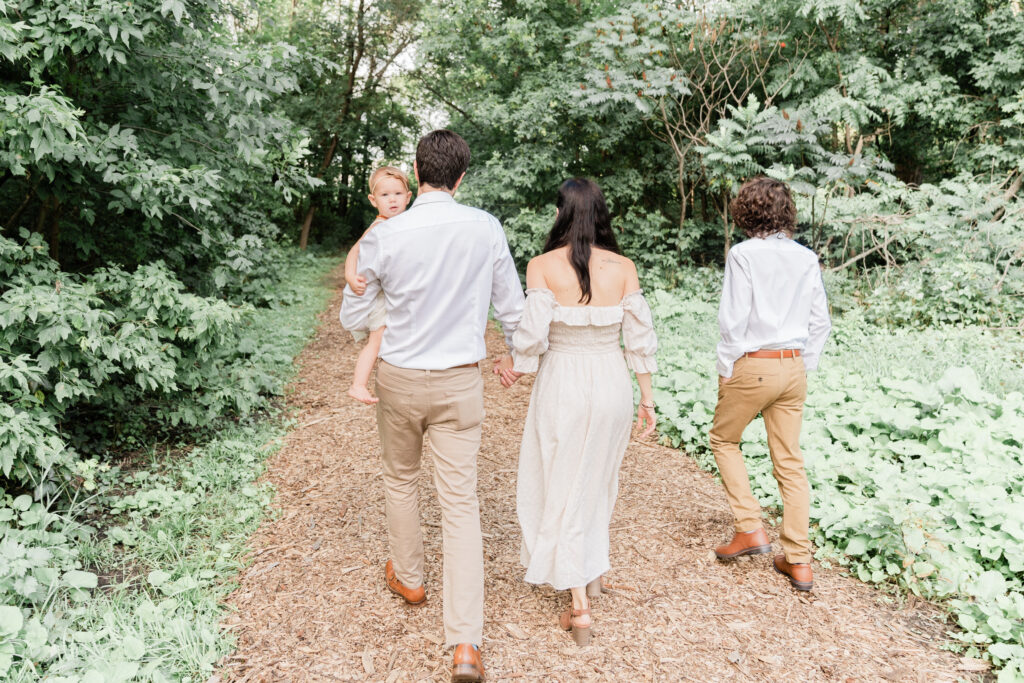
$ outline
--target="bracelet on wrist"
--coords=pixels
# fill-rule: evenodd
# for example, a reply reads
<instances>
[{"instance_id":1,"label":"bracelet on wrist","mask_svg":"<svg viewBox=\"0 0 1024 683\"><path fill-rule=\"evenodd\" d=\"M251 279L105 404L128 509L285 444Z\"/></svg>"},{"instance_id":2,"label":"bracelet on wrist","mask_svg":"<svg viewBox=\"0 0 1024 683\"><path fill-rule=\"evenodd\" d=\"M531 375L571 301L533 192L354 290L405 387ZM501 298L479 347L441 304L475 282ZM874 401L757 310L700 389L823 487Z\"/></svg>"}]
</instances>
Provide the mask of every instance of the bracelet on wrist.
<instances>
[{"instance_id":1,"label":"bracelet on wrist","mask_svg":"<svg viewBox=\"0 0 1024 683\"><path fill-rule=\"evenodd\" d=\"M652 401L648 403L641 401L639 405L644 408L646 409L653 410L655 409L655 403Z\"/></svg>"}]
</instances>

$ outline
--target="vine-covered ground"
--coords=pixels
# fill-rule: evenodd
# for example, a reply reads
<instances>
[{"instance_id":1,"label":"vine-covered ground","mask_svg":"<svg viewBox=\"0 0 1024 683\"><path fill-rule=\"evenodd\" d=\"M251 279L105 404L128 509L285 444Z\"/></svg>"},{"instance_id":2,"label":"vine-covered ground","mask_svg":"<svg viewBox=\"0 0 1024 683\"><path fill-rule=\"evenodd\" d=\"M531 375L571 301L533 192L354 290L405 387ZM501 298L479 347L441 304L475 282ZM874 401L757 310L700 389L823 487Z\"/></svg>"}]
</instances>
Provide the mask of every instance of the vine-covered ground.
<instances>
[{"instance_id":1,"label":"vine-covered ground","mask_svg":"<svg viewBox=\"0 0 1024 683\"><path fill-rule=\"evenodd\" d=\"M485 629L482 649L489 680L738 680L949 681L977 676L984 663L960 658L942 649L949 626L942 611L920 600L902 602L834 569L815 566L815 591L799 595L771 568L769 556L724 565L714 560L711 548L731 534L730 515L720 486L681 451L634 440L627 451L620 479L620 495L612 525L611 592L594 601L595 635L593 646L579 650L555 622L567 595L524 584L518 560L519 534L515 513L515 480L518 445L530 391L529 376L506 392L489 373L485 382L487 415L479 464L486 579ZM451 654L442 647L440 512L432 491L429 458L424 459L422 494L426 549L428 602L421 608L410 608L385 590L382 568L388 553L374 409L350 401L345 395L358 347L337 323L338 296L323 316L320 331L301 357L291 401L297 412L296 426L269 464L268 478L277 491L277 514L251 538L250 563L230 600L236 610L224 624L238 636L238 650L222 660L216 678L239 681L304 680L448 680ZM500 336L492 332L487 339L492 355L500 351Z\"/></svg>"}]
</instances>

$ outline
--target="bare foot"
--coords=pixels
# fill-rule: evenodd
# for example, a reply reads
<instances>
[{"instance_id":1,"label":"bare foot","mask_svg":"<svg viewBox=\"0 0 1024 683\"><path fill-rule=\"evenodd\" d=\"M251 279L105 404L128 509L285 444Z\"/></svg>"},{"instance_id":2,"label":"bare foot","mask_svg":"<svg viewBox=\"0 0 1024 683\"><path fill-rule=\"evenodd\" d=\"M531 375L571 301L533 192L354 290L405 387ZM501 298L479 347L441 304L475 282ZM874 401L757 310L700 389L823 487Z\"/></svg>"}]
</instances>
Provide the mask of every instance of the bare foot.
<instances>
[{"instance_id":1,"label":"bare foot","mask_svg":"<svg viewBox=\"0 0 1024 683\"><path fill-rule=\"evenodd\" d=\"M366 386L352 385L348 391L348 395L352 398L363 403L370 405L376 404L379 400L371 394Z\"/></svg>"}]
</instances>

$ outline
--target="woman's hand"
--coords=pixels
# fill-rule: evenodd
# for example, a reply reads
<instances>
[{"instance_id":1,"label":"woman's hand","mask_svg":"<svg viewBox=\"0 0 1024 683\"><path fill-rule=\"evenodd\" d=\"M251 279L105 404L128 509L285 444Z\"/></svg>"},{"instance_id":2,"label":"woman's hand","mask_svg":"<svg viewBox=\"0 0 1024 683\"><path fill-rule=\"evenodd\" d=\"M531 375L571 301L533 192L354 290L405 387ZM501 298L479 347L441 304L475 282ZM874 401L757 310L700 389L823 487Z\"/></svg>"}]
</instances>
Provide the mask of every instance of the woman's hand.
<instances>
[{"instance_id":1,"label":"woman's hand","mask_svg":"<svg viewBox=\"0 0 1024 683\"><path fill-rule=\"evenodd\" d=\"M524 374L513 371L514 361L511 355L504 355L495 359L493 369L494 374L498 375L501 383L505 388L509 388L513 384Z\"/></svg>"},{"instance_id":2,"label":"woman's hand","mask_svg":"<svg viewBox=\"0 0 1024 683\"><path fill-rule=\"evenodd\" d=\"M501 370L500 377L500 381L504 388L509 388L525 373L520 373L510 369Z\"/></svg>"},{"instance_id":3,"label":"woman's hand","mask_svg":"<svg viewBox=\"0 0 1024 683\"><path fill-rule=\"evenodd\" d=\"M654 407L652 402L646 405L642 400L637 410L637 428L642 430L640 437L646 439L654 432L656 424L656 416Z\"/></svg>"}]
</instances>

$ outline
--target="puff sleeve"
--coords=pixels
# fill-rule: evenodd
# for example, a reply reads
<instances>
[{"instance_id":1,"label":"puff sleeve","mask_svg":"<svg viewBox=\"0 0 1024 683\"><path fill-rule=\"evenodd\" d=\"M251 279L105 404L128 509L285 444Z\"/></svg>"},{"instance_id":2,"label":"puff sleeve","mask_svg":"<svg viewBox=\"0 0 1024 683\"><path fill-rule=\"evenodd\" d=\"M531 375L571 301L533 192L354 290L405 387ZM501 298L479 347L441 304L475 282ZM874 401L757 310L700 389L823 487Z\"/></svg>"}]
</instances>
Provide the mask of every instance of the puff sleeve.
<instances>
[{"instance_id":1,"label":"puff sleeve","mask_svg":"<svg viewBox=\"0 0 1024 683\"><path fill-rule=\"evenodd\" d=\"M525 308L520 322L513 335L512 348L514 363L514 371L522 373L538 371L540 356L548 350L549 328L552 320L555 301L553 293L545 289L527 289Z\"/></svg>"},{"instance_id":2,"label":"puff sleeve","mask_svg":"<svg viewBox=\"0 0 1024 683\"><path fill-rule=\"evenodd\" d=\"M624 314L622 324L626 363L628 367L636 373L652 373L657 371L656 355L657 341L654 329L653 318L650 308L642 294L642 290L638 290L625 296L622 301Z\"/></svg>"}]
</instances>

